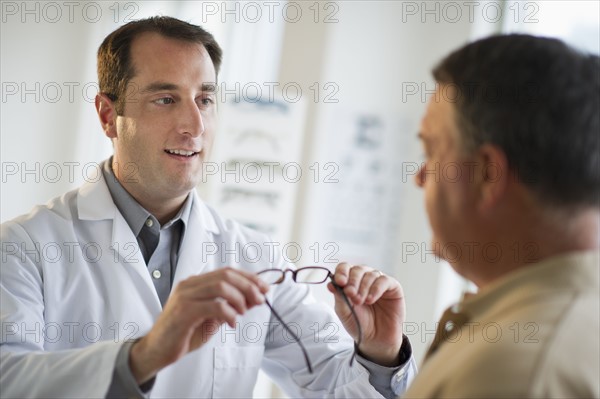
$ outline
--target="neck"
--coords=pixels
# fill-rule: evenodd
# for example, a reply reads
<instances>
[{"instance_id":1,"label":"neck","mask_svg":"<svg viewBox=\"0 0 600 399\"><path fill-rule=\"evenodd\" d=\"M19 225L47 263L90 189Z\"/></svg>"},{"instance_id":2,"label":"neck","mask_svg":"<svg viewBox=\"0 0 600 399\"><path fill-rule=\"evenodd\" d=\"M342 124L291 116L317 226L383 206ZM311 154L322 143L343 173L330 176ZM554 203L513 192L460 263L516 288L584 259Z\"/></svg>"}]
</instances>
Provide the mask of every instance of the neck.
<instances>
[{"instance_id":1,"label":"neck","mask_svg":"<svg viewBox=\"0 0 600 399\"><path fill-rule=\"evenodd\" d=\"M113 172L115 176L124 189L145 209L153 215L159 222L162 226L174 217L184 204L189 192L177 197L170 197L155 193L145 189L143 184L139 184L139 182L131 182L132 179L122 178L121 171L114 167L113 161Z\"/></svg>"},{"instance_id":2,"label":"neck","mask_svg":"<svg viewBox=\"0 0 600 399\"><path fill-rule=\"evenodd\" d=\"M488 242L493 242L498 245L500 255L498 259L490 260L490 254L495 257L496 251L489 251L486 258L485 252L482 259L478 259L477 266L471 271L472 275L466 276L481 288L513 271L561 254L577 251L596 250L600 249L600 209L594 208L574 210L532 210L528 213L520 213L528 216L515 223L499 224L497 229L491 229L497 234ZM520 220L515 218L505 218L509 221Z\"/></svg>"}]
</instances>

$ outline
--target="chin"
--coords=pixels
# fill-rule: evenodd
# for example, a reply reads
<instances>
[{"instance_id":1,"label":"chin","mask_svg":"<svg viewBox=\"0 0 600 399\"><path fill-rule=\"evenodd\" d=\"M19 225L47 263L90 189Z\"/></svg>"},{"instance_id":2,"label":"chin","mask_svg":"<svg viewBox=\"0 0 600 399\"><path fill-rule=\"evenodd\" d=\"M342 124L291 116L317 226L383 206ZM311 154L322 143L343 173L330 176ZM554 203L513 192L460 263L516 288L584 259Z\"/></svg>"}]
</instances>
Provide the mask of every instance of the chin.
<instances>
[{"instance_id":1,"label":"chin","mask_svg":"<svg viewBox=\"0 0 600 399\"><path fill-rule=\"evenodd\" d=\"M172 189L172 193L176 196L181 196L186 195L190 192L195 189L196 186L192 184L184 184L186 185L181 185L177 187Z\"/></svg>"},{"instance_id":2,"label":"chin","mask_svg":"<svg viewBox=\"0 0 600 399\"><path fill-rule=\"evenodd\" d=\"M444 256L443 255L443 249L444 247L440 240L439 240L435 237L431 239L430 244L430 248L427 249L431 251L432 251L435 256L441 259L445 260Z\"/></svg>"}]
</instances>

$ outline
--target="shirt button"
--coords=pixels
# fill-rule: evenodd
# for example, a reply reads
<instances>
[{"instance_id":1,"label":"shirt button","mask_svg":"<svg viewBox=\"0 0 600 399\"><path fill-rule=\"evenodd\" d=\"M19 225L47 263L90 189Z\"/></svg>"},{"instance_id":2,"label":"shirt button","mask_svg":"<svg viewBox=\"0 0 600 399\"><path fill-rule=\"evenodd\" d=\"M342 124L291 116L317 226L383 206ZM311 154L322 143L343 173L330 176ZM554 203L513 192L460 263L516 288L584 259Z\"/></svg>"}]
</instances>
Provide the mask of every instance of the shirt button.
<instances>
[{"instance_id":1,"label":"shirt button","mask_svg":"<svg viewBox=\"0 0 600 399\"><path fill-rule=\"evenodd\" d=\"M148 218L145 223L147 225L145 226L152 227L153 225L154 224L152 219L150 218Z\"/></svg>"},{"instance_id":2,"label":"shirt button","mask_svg":"<svg viewBox=\"0 0 600 399\"><path fill-rule=\"evenodd\" d=\"M162 273L161 274L160 270L154 270L152 273L152 275L155 279L159 279L161 277Z\"/></svg>"}]
</instances>

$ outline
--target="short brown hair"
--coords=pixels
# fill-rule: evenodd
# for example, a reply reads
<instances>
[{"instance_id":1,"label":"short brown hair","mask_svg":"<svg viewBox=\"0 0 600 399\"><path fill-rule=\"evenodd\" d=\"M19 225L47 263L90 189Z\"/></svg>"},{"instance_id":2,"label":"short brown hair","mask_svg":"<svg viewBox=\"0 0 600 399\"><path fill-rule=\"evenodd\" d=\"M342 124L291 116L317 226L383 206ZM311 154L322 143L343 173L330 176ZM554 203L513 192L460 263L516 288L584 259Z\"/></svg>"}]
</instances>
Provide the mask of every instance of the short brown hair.
<instances>
[{"instance_id":1,"label":"short brown hair","mask_svg":"<svg viewBox=\"0 0 600 399\"><path fill-rule=\"evenodd\" d=\"M451 85L458 89L458 95L454 105L457 112L457 125L461 134L463 149L469 152L486 143L497 145L506 153L510 169L547 204L570 206L600 206L600 102L600 59L597 55L581 53L557 39L515 34L489 37L469 44L448 55L432 72L438 83Z\"/></svg>"},{"instance_id":2,"label":"short brown hair","mask_svg":"<svg viewBox=\"0 0 600 399\"><path fill-rule=\"evenodd\" d=\"M217 76L219 71L222 59L222 51L212 34L199 26L188 23L175 18L163 16L156 16L145 19L130 22L122 26L108 35L98 49L97 62L99 85L100 92L105 94L116 103L116 110L118 114L122 114L124 107L124 100L127 84L135 74L131 60L130 50L132 41L141 34L147 32L155 32L166 37L188 42L202 44L206 49L213 63Z\"/></svg>"}]
</instances>

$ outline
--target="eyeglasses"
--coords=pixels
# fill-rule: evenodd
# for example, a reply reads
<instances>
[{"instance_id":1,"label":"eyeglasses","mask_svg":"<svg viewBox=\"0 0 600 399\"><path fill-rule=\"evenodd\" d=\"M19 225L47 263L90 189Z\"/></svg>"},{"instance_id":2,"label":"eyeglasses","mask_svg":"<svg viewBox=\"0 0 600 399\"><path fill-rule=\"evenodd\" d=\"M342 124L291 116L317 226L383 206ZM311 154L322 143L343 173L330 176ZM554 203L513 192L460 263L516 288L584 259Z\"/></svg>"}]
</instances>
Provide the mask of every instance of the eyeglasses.
<instances>
[{"instance_id":1,"label":"eyeglasses","mask_svg":"<svg viewBox=\"0 0 600 399\"><path fill-rule=\"evenodd\" d=\"M335 283L334 276L327 268L315 266L307 266L295 270L289 269L284 270L276 269L267 269L257 273L260 279L271 285L280 284L285 280L285 276L287 272L291 273L294 282L304 284L321 284L330 279L332 284L348 306L351 311L358 333L358 342L355 343L354 352L350 360L350 366L352 366L356 353L356 348L360 345L362 338L362 330L357 316L350 301L344 292L342 287ZM265 301L275 317L282 325L285 329L296 341L299 345L302 351L310 373L314 372L306 350L300 339L286 324L275 310L268 300Z\"/></svg>"}]
</instances>

